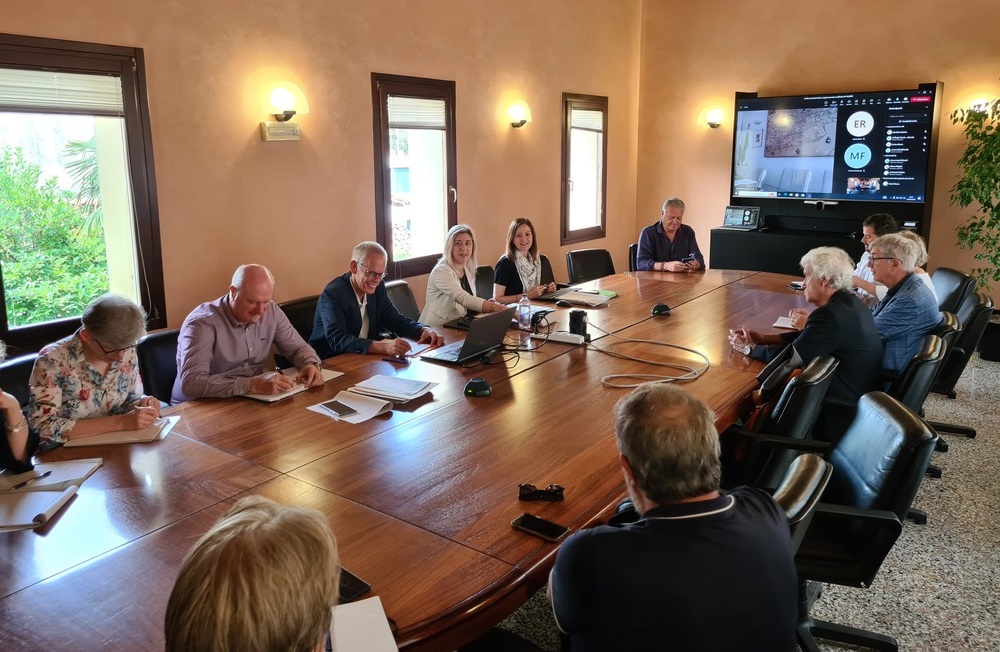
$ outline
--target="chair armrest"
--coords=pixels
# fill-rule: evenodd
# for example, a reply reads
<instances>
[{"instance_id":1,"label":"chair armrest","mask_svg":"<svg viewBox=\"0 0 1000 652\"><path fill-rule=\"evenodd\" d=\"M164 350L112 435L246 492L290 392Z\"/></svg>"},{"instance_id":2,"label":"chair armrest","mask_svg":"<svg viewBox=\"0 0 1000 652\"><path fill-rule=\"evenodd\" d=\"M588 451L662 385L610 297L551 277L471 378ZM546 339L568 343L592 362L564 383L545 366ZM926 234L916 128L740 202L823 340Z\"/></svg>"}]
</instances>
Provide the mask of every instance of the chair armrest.
<instances>
[{"instance_id":1,"label":"chair armrest","mask_svg":"<svg viewBox=\"0 0 1000 652\"><path fill-rule=\"evenodd\" d=\"M895 523L897 530L901 532L902 525L895 513L888 510L883 510L869 509L821 502L816 506L815 515L823 514L825 517L834 518L846 518L863 520L875 522Z\"/></svg>"},{"instance_id":2,"label":"chair armrest","mask_svg":"<svg viewBox=\"0 0 1000 652\"><path fill-rule=\"evenodd\" d=\"M757 447L764 448L788 450L796 450L802 452L815 453L821 456L825 455L833 446L830 442L815 440L808 440L772 435L756 435L754 443Z\"/></svg>"}]
</instances>

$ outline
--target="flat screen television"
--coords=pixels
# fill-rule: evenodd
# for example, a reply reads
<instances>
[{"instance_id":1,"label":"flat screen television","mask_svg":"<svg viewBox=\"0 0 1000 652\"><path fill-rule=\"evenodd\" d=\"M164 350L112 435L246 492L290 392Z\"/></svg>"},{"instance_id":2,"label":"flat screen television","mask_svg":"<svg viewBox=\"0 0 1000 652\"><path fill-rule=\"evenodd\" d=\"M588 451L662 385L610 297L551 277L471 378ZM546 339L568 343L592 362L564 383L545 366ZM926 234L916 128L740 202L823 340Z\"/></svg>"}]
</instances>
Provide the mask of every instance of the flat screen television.
<instances>
[{"instance_id":1,"label":"flat screen television","mask_svg":"<svg viewBox=\"0 0 1000 652\"><path fill-rule=\"evenodd\" d=\"M765 97L752 93L736 93L732 177L732 204L760 206L765 225L810 230L842 231L857 228L852 224L874 212L889 212L926 236L932 192L938 128L940 83L927 83L911 89ZM836 225L837 219L849 221L851 225Z\"/></svg>"}]
</instances>

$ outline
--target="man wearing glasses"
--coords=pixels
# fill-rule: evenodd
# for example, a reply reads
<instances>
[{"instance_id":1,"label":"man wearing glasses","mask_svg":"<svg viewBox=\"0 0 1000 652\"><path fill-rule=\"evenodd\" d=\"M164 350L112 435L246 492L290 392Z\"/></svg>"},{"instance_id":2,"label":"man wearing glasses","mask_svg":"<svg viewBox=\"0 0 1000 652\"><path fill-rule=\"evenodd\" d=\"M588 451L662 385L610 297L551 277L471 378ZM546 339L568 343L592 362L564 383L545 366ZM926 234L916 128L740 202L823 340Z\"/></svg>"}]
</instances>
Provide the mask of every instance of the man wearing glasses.
<instances>
[{"instance_id":1,"label":"man wearing glasses","mask_svg":"<svg viewBox=\"0 0 1000 652\"><path fill-rule=\"evenodd\" d=\"M310 343L323 358L345 353L368 353L403 357L411 348L403 336L431 346L439 346L444 340L426 325L412 320L400 314L390 301L384 283L387 255L385 249L377 242L367 241L359 244L353 249L349 272L331 281L325 288L318 301ZM394 337L377 339L380 333L393 333Z\"/></svg>"},{"instance_id":2,"label":"man wearing glasses","mask_svg":"<svg viewBox=\"0 0 1000 652\"><path fill-rule=\"evenodd\" d=\"M178 373L172 392L171 404L201 397L223 398L248 394L280 394L301 383L310 388L324 382L319 367L320 358L296 331L282 311L272 300L274 277L265 266L247 263L236 269L228 293L213 301L202 304L189 314L181 328L178 341L177 360ZM294 379L275 371L270 361L271 345L301 371Z\"/></svg>"},{"instance_id":3,"label":"man wearing glasses","mask_svg":"<svg viewBox=\"0 0 1000 652\"><path fill-rule=\"evenodd\" d=\"M883 366L886 370L901 371L918 351L922 340L941 320L938 304L927 285L914 273L915 263L919 253L918 246L915 242L897 233L880 236L871 244L869 262L875 282L886 286L888 290L872 311L879 332L883 342Z\"/></svg>"}]
</instances>

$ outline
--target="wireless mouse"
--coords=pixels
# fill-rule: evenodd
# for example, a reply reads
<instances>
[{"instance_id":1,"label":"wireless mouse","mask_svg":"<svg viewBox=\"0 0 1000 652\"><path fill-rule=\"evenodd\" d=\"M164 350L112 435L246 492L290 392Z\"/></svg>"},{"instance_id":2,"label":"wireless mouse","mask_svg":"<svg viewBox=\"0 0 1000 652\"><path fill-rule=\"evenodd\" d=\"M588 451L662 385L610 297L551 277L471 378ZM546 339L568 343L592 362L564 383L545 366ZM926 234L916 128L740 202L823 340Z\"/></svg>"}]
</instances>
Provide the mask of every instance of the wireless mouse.
<instances>
[{"instance_id":1,"label":"wireless mouse","mask_svg":"<svg viewBox=\"0 0 1000 652\"><path fill-rule=\"evenodd\" d=\"M563 300L557 300L555 303L556 306L561 307L574 307L572 306L574 305L567 301Z\"/></svg>"},{"instance_id":2,"label":"wireless mouse","mask_svg":"<svg viewBox=\"0 0 1000 652\"><path fill-rule=\"evenodd\" d=\"M651 313L652 316L669 315L671 314L671 308L666 304L662 303L658 303L653 306Z\"/></svg>"},{"instance_id":3,"label":"wireless mouse","mask_svg":"<svg viewBox=\"0 0 1000 652\"><path fill-rule=\"evenodd\" d=\"M486 396L491 394L491 387L487 381L483 378L471 378L465 387L464 394L467 396L473 397Z\"/></svg>"}]
</instances>

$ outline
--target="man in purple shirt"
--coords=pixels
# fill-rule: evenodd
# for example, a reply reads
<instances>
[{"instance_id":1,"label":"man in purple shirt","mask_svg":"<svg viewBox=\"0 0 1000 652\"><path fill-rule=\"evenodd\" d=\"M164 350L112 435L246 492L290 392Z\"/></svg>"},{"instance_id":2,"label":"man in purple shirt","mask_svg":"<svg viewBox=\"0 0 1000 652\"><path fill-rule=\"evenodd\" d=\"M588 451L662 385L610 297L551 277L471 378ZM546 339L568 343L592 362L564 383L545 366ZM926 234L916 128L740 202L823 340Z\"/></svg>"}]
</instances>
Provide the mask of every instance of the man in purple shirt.
<instances>
[{"instance_id":1,"label":"man in purple shirt","mask_svg":"<svg viewBox=\"0 0 1000 652\"><path fill-rule=\"evenodd\" d=\"M216 300L202 304L188 315L180 330L177 354L178 373L172 392L171 404L201 397L227 397L249 394L278 394L292 389L296 383L311 387L323 384L318 355L299 335L281 310L272 301L274 278L270 271L262 265L246 264L236 270L228 293ZM269 361L272 344L301 371L294 380L275 371Z\"/></svg>"},{"instance_id":2,"label":"man in purple shirt","mask_svg":"<svg viewBox=\"0 0 1000 652\"><path fill-rule=\"evenodd\" d=\"M663 203L660 218L657 222L643 229L639 237L636 263L638 270L653 271L688 272L706 268L704 258L698 246L693 228L682 224L685 207L684 201L676 197L670 197Z\"/></svg>"}]
</instances>

